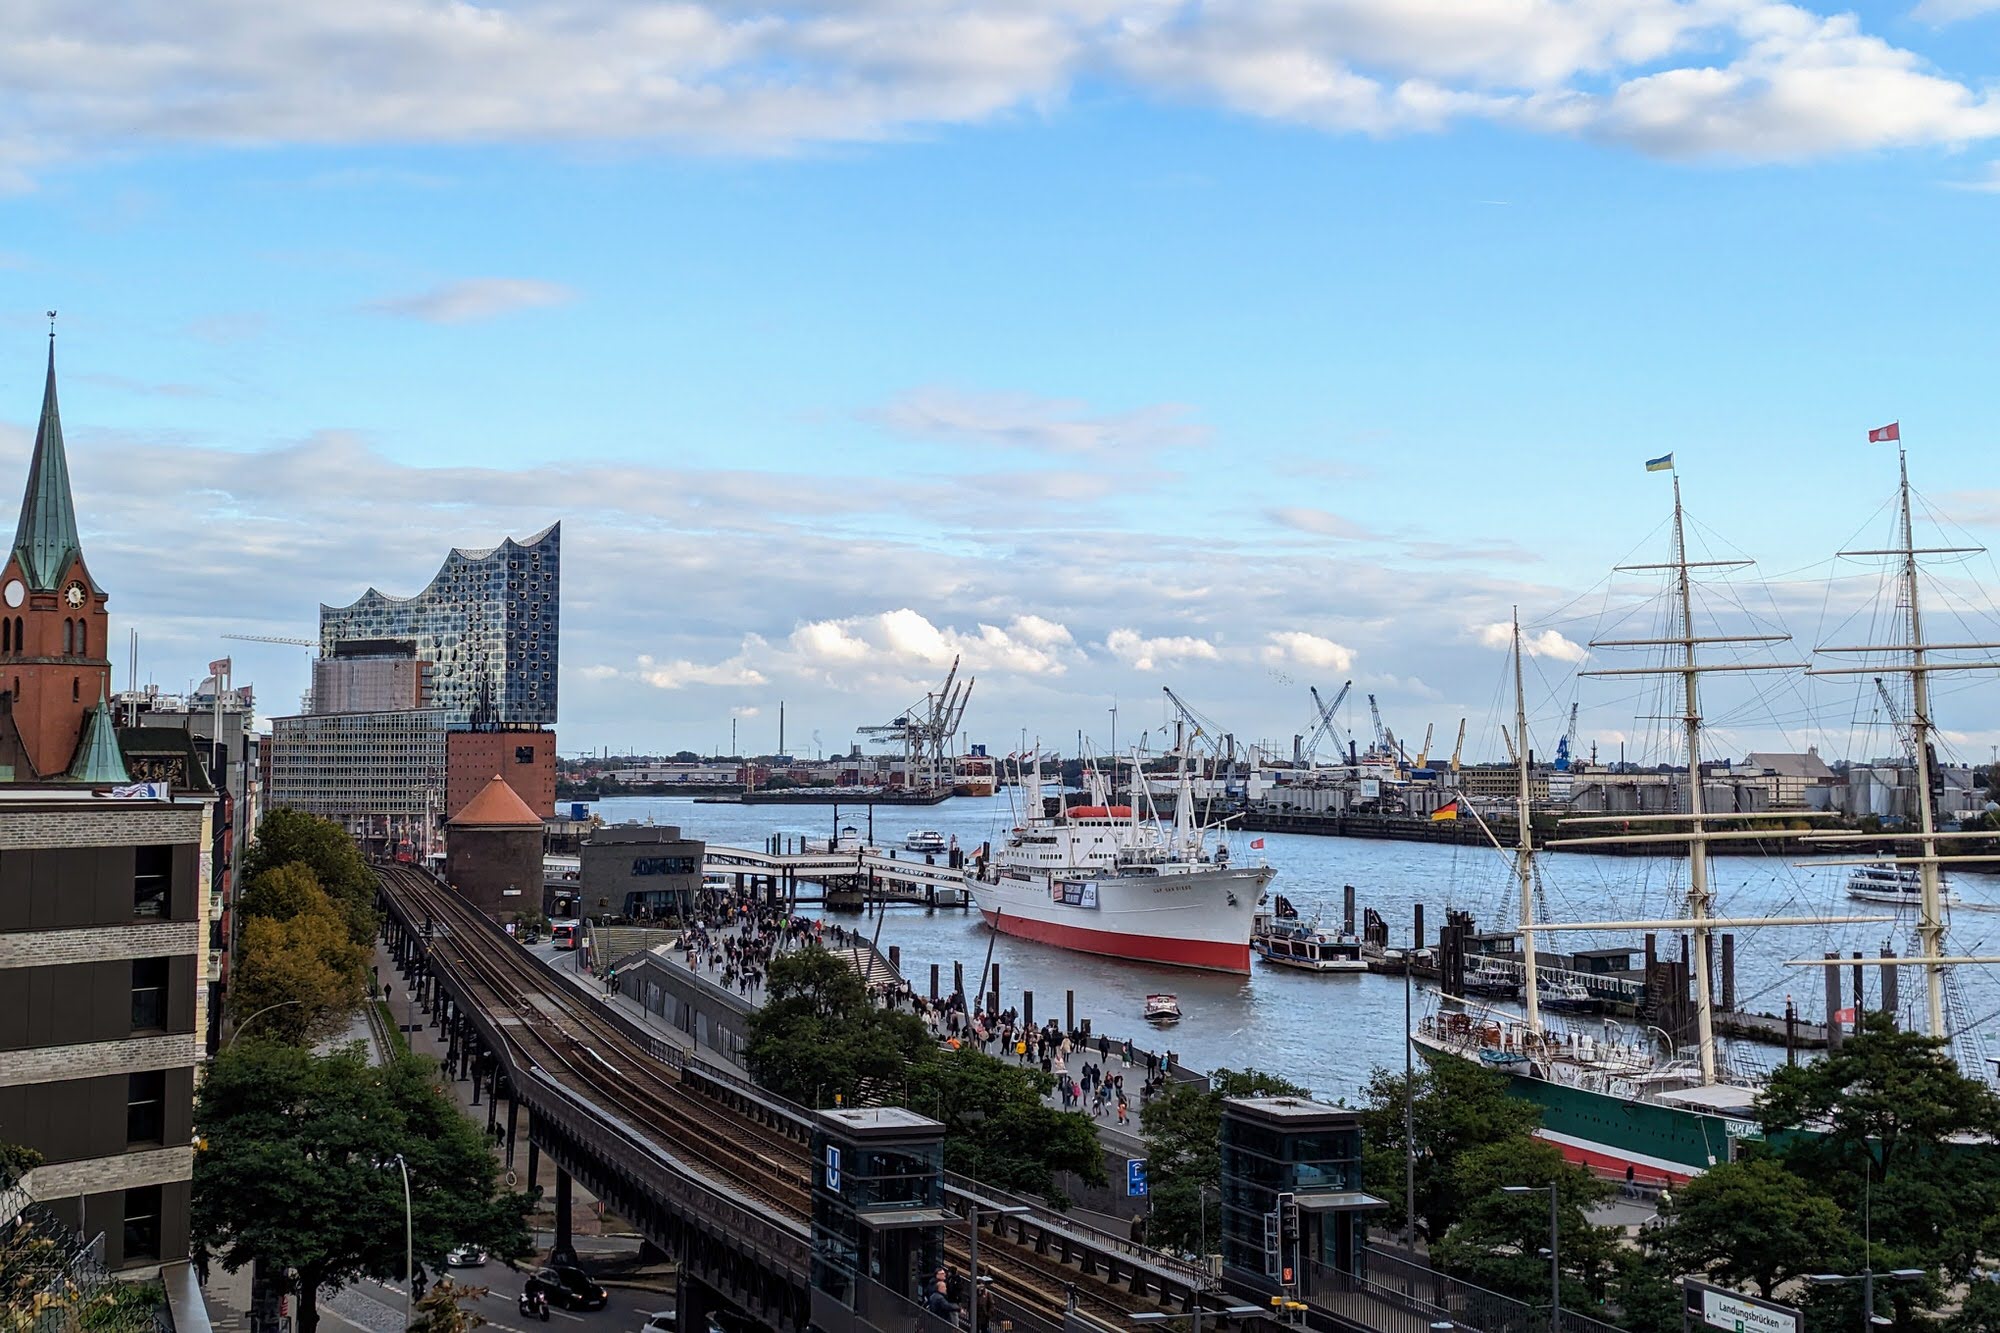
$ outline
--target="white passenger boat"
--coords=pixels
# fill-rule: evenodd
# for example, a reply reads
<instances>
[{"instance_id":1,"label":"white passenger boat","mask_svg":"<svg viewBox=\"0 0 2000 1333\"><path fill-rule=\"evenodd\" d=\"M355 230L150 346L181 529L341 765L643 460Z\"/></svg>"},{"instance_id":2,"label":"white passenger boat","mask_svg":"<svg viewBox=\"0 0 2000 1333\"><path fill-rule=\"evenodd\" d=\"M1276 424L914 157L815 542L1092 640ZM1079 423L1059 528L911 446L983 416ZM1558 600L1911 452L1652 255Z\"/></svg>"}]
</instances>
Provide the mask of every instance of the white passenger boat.
<instances>
[{"instance_id":1,"label":"white passenger boat","mask_svg":"<svg viewBox=\"0 0 2000 1333\"><path fill-rule=\"evenodd\" d=\"M1155 993L1147 995L1143 1015L1146 1021L1158 1024L1171 1024L1179 1021L1182 1016L1176 995L1171 993Z\"/></svg>"}]
</instances>

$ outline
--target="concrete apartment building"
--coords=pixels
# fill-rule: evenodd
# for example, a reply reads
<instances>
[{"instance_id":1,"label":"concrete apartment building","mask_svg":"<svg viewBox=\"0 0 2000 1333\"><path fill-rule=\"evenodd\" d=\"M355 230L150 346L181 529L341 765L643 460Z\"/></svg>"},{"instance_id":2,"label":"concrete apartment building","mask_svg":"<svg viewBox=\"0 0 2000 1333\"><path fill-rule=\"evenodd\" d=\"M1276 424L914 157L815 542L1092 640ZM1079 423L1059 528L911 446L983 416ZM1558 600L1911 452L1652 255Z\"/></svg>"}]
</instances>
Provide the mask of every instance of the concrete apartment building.
<instances>
[{"instance_id":1,"label":"concrete apartment building","mask_svg":"<svg viewBox=\"0 0 2000 1333\"><path fill-rule=\"evenodd\" d=\"M207 1023L209 954L214 926L207 875L213 801L204 761L183 731L118 727L109 700L107 593L93 581L80 546L58 411L52 343L43 403L14 543L0 574L0 904L0 1140L34 1149L45 1160L21 1182L28 1196L89 1239L98 1239L109 1268L145 1272L187 1257L193 1090Z\"/></svg>"}]
</instances>

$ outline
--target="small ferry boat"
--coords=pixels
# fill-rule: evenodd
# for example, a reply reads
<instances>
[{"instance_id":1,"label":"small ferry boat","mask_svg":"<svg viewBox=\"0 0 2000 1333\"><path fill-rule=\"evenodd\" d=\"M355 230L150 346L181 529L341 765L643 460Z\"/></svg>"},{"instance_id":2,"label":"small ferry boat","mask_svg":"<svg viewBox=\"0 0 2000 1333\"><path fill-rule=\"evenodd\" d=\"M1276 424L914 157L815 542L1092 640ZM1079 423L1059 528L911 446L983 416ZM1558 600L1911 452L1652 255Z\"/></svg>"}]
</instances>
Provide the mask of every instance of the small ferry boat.
<instances>
[{"instance_id":1,"label":"small ferry boat","mask_svg":"<svg viewBox=\"0 0 2000 1333\"><path fill-rule=\"evenodd\" d=\"M1463 991L1466 996L1510 999L1519 997L1522 987L1520 981L1495 962L1488 960L1476 970L1463 975Z\"/></svg>"},{"instance_id":2,"label":"small ferry boat","mask_svg":"<svg viewBox=\"0 0 2000 1333\"><path fill-rule=\"evenodd\" d=\"M1325 930L1317 925L1282 916L1267 920L1261 915L1252 937L1252 947L1259 957L1271 964L1316 972L1362 972L1368 969L1359 938Z\"/></svg>"},{"instance_id":3,"label":"small ferry boat","mask_svg":"<svg viewBox=\"0 0 2000 1333\"><path fill-rule=\"evenodd\" d=\"M1176 995L1171 993L1154 993L1146 996L1143 1016L1146 1021L1157 1024L1169 1024L1178 1022L1182 1016Z\"/></svg>"},{"instance_id":4,"label":"small ferry boat","mask_svg":"<svg viewBox=\"0 0 2000 1333\"><path fill-rule=\"evenodd\" d=\"M1539 1005L1543 1008L1557 1012L1580 1013L1595 1013L1600 1007L1600 1002L1582 982L1570 980L1539 979L1537 994Z\"/></svg>"},{"instance_id":5,"label":"small ferry boat","mask_svg":"<svg viewBox=\"0 0 2000 1333\"><path fill-rule=\"evenodd\" d=\"M904 841L905 850L921 853L942 853L948 851L948 844L944 834L934 830L917 830L908 834Z\"/></svg>"},{"instance_id":6,"label":"small ferry boat","mask_svg":"<svg viewBox=\"0 0 2000 1333\"><path fill-rule=\"evenodd\" d=\"M1849 898L1868 902L1892 904L1914 908L1921 905L1921 878L1918 868L1883 863L1857 867L1850 873L1846 885L1846 893ZM1960 906L1958 899L1943 886L1941 874L1940 903L1945 906Z\"/></svg>"}]
</instances>

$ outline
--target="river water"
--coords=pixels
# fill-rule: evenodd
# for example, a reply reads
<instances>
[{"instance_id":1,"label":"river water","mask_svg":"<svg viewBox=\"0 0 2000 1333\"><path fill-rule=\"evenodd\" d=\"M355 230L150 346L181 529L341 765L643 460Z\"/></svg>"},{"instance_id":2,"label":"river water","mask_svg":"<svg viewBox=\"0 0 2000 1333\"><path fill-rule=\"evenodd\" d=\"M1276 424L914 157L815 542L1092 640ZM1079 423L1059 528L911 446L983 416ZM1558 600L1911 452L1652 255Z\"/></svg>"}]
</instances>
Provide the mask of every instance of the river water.
<instances>
[{"instance_id":1,"label":"river water","mask_svg":"<svg viewBox=\"0 0 2000 1333\"><path fill-rule=\"evenodd\" d=\"M888 908L879 943L900 946L903 972L920 991L928 985L928 964L939 963L946 990L956 961L974 978L990 947L1002 973L1003 1004L1018 1005L1022 989L1034 991L1037 1017L1062 1014L1065 990L1074 989L1078 1016L1091 1018L1096 1029L1176 1051L1190 1069L1252 1066L1301 1083L1323 1098L1353 1097L1375 1066L1403 1067L1404 979L1372 974L1308 974L1257 963L1246 979L1099 958L990 933L974 911ZM1344 884L1357 886L1357 918L1371 906L1390 924L1392 946L1408 941L1415 904L1425 907L1427 942L1434 942L1447 908L1470 910L1483 930L1513 925L1517 896L1511 861L1490 848L1278 834L1232 835L1233 860L1265 860L1280 872L1272 885L1309 918L1339 927ZM1789 993L1810 1022L1825 1015L1823 969L1785 967L1786 959L1822 956L1828 949L1915 951L1908 918L1896 923L1762 927L1737 931L1737 1000L1743 1009L1781 1014ZM1687 862L1551 852L1540 857L1544 919L1558 922L1681 917ZM1718 914L1738 917L1880 915L1894 910L1846 900L1843 868L1797 868L1790 859L1720 855L1711 864ZM619 797L591 806L604 820L668 823L710 843L761 849L772 833L825 837L835 830L835 807L699 804L688 798ZM873 830L877 845L898 848L911 830L936 829L969 849L1000 838L1017 821L1008 791L992 798L953 798L935 807L875 807ZM1961 875L1952 888L1967 903L1953 915L1952 954L2000 953L2000 877ZM1973 1047L2000 1019L2000 969L1961 968L1954 1026L1971 1026ZM1162 989L1178 994L1185 1021L1158 1037L1139 1019L1145 994ZM1559 948L1642 946L1638 933L1564 932ZM1906 1024L1922 1013L1920 976L1905 968L1899 1001ZM867 810L859 805L839 807L838 822L868 832ZM1782 1057L1763 1047L1743 1047L1739 1057L1754 1064ZM1869 968L1868 1003L1875 1005L1880 981ZM1247 847L1251 836L1264 838L1262 851ZM1662 954L1679 948L1662 935Z\"/></svg>"}]
</instances>

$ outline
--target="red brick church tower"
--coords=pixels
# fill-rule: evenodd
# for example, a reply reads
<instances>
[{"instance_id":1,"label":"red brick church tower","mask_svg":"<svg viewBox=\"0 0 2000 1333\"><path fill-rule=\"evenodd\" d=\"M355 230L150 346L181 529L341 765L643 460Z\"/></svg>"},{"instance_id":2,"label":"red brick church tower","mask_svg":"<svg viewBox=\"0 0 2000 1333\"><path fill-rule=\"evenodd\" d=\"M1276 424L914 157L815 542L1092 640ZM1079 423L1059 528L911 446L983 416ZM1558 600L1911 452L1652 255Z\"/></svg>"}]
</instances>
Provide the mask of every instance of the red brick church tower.
<instances>
[{"instance_id":1,"label":"red brick church tower","mask_svg":"<svg viewBox=\"0 0 2000 1333\"><path fill-rule=\"evenodd\" d=\"M59 415L52 328L45 391L13 547L0 576L0 694L9 705L29 772L15 772L15 780L58 779L71 770L87 715L110 691L107 594L93 581L81 552Z\"/></svg>"}]
</instances>

